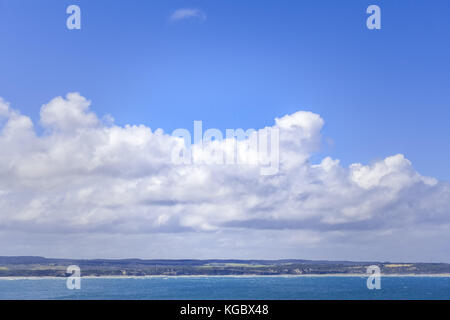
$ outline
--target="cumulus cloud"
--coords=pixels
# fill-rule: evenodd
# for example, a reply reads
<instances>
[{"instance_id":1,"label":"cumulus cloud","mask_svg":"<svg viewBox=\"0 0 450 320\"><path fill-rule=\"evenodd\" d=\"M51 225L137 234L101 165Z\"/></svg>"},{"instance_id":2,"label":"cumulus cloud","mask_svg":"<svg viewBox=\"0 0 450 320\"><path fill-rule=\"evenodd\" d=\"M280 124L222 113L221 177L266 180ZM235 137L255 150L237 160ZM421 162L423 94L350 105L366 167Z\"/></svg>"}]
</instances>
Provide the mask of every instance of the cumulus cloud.
<instances>
[{"instance_id":1,"label":"cumulus cloud","mask_svg":"<svg viewBox=\"0 0 450 320\"><path fill-rule=\"evenodd\" d=\"M399 153L368 165L356 163L344 168L337 159L326 157L320 163L312 164L309 157L320 147L320 133L325 121L318 115L303 111L277 118L272 128L278 129L280 136L280 166L278 174L263 177L255 165L206 165L200 164L174 165L171 158L172 150L183 143L181 139L143 125L127 125L123 127L102 121L90 108L90 101L76 93L70 93L65 97L57 97L41 107L39 124L45 131L38 136L32 120L0 99L0 231L33 234L52 234L115 235L123 238L139 235L182 235L187 240L177 243L182 246L201 237L208 238L208 250L225 248L231 252L241 245L235 244L237 237L256 246L258 236L262 247L267 245L266 238L270 233L280 248L291 248L290 252L295 253L295 246L325 248L337 239L354 238L353 246L362 239L376 235L382 238L394 231L442 228L447 232L450 221L450 185L432 178L423 176L415 171L410 161ZM243 150L249 140L234 141Z\"/></svg>"},{"instance_id":2,"label":"cumulus cloud","mask_svg":"<svg viewBox=\"0 0 450 320\"><path fill-rule=\"evenodd\" d=\"M206 19L206 14L202 11L198 9L186 8L181 8L183 9L178 9L173 12L170 18L170 20L174 22L177 21L188 19L197 19L201 21L205 21Z\"/></svg>"}]
</instances>

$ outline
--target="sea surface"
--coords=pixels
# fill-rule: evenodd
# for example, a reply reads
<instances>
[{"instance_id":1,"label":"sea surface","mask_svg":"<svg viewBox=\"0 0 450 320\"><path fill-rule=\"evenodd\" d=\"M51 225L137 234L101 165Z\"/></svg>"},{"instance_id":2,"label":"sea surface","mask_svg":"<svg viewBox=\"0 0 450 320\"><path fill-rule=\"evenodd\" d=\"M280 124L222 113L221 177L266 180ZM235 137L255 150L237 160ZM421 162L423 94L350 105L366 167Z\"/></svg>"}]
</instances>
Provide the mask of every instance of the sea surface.
<instances>
[{"instance_id":1,"label":"sea surface","mask_svg":"<svg viewBox=\"0 0 450 320\"><path fill-rule=\"evenodd\" d=\"M47 279L43 278L29 279L0 279L0 299L150 299L154 300L165 299L245 299L378 299L450 299L450 277L382 277L380 290L369 290L366 285L367 277L337 277L329 276L319 277L315 276L289 277L278 276L261 277L177 277L121 278L82 278L80 290L69 290L66 286L66 279Z\"/></svg>"}]
</instances>

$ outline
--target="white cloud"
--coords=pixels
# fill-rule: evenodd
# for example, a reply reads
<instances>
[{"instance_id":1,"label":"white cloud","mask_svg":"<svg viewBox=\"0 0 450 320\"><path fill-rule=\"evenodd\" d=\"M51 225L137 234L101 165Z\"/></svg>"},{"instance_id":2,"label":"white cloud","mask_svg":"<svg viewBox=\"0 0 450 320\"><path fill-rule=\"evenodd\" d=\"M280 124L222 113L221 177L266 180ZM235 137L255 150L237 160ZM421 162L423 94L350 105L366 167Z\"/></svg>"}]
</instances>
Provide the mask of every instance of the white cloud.
<instances>
[{"instance_id":1,"label":"white cloud","mask_svg":"<svg viewBox=\"0 0 450 320\"><path fill-rule=\"evenodd\" d=\"M308 249L326 253L339 244L342 253L366 254L368 243L357 245L365 239L380 241L372 244L375 249L386 244L386 256L408 245L396 242L385 234L409 234L411 241L422 242L423 247L435 245L442 231L442 239L446 239L450 223L450 185L419 174L403 155L395 155L369 165L355 164L344 168L337 160L327 157L317 164L312 164L308 158L320 146L320 131L325 122L319 115L302 111L276 119L274 126L280 130L280 172L272 176L261 176L257 167L246 165L174 165L171 161L171 150L181 142L159 129L154 130L142 125L128 125L124 127L102 122L90 109L90 102L76 92L64 97L57 97L41 108L40 121L45 134L37 135L31 120L0 99L0 229L15 234L10 241L10 248L18 248L16 253L39 254L28 251L31 247L41 251L45 244L34 241L25 249L16 234L26 234L27 238L47 239L43 234L52 234L53 247L57 238L63 244L68 237L100 238L108 236L131 246L140 236L159 240L150 244L153 248L171 243L165 257L173 250L174 257L207 239L203 254L194 253L199 256L219 250L225 256L232 257L238 247L240 257L244 257L243 241L262 258L265 246L279 251L281 255L295 257L298 250L318 259L319 254ZM122 248L112 256L134 252L139 256L139 248ZM91 251L106 252L93 241ZM426 230L438 231L431 239ZM249 141L236 142L242 146ZM185 249L174 249L176 244ZM266 257L274 257L271 251ZM248 257L254 257L249 250Z\"/></svg>"},{"instance_id":2,"label":"white cloud","mask_svg":"<svg viewBox=\"0 0 450 320\"><path fill-rule=\"evenodd\" d=\"M197 19L201 21L202 21L206 20L206 16L204 12L198 9L186 8L181 8L183 9L178 9L173 12L170 18L171 21L177 21L187 19Z\"/></svg>"},{"instance_id":3,"label":"white cloud","mask_svg":"<svg viewBox=\"0 0 450 320\"><path fill-rule=\"evenodd\" d=\"M88 111L91 102L78 94L74 93L69 93L66 100L61 97L55 98L41 108L40 116L42 125L46 128L50 130L70 131L96 126L99 122L96 115Z\"/></svg>"}]
</instances>

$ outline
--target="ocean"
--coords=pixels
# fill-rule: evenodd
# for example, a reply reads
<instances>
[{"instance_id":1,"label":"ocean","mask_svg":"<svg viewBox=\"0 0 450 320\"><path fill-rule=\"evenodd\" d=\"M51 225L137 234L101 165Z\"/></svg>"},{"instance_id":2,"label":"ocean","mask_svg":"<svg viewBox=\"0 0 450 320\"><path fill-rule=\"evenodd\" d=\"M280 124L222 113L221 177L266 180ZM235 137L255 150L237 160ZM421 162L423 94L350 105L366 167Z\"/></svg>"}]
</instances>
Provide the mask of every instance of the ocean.
<instances>
[{"instance_id":1,"label":"ocean","mask_svg":"<svg viewBox=\"0 0 450 320\"><path fill-rule=\"evenodd\" d=\"M421 277L413 276L381 277L381 289L369 290L366 285L367 277L302 276L298 277L285 277L281 276L255 277L247 277L171 277L125 278L82 278L80 290L69 290L66 286L66 279L46 278L26 279L0 279L0 299L111 299L115 300L132 299L150 299L154 300L167 299L173 300L234 299L242 300L276 299L344 299L392 299L396 300L411 299L450 299L450 277Z\"/></svg>"}]
</instances>

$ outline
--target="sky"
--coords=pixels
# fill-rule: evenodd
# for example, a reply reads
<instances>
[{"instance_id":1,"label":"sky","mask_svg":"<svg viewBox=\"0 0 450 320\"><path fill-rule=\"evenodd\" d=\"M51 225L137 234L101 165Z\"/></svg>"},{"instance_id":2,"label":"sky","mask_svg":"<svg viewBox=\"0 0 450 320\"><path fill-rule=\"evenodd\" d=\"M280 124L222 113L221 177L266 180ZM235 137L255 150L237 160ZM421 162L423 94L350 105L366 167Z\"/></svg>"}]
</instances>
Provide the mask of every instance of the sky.
<instances>
[{"instance_id":1,"label":"sky","mask_svg":"<svg viewBox=\"0 0 450 320\"><path fill-rule=\"evenodd\" d=\"M287 258L410 261L450 261L450 169L450 131L447 123L450 116L450 1L422 1L239 1L235 0L169 1L126 1L0 0L0 243L0 255L37 255L79 258ZM266 178L247 166L174 166L170 160L171 149L179 142L170 136L173 130L183 127L192 132L195 120L202 120L204 129L272 128L280 131L280 166L278 174ZM381 30L368 30L366 8L373 3L381 8ZM81 8L81 30L68 30L66 7L75 4Z\"/></svg>"}]
</instances>

